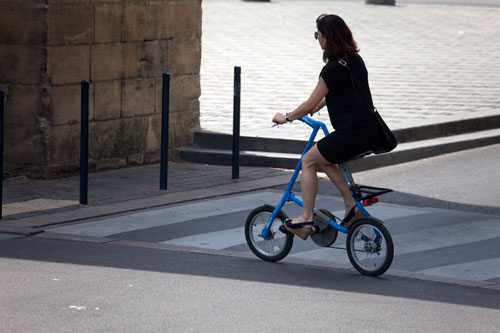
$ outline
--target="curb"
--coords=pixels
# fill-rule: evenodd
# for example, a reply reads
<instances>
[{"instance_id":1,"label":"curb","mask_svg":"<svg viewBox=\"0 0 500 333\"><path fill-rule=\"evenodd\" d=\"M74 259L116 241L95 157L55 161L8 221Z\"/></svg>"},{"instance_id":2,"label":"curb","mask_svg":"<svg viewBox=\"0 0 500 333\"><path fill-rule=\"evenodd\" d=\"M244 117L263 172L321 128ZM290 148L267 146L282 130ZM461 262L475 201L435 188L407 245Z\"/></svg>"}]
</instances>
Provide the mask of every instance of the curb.
<instances>
[{"instance_id":1,"label":"curb","mask_svg":"<svg viewBox=\"0 0 500 333\"><path fill-rule=\"evenodd\" d=\"M265 189L281 185L286 184L290 181L291 173L286 175L264 178L256 180L243 181L222 185L182 192L177 192L156 196L137 199L112 204L89 206L82 206L74 210L57 212L55 213L29 217L12 221L0 222L0 233L9 233L16 234L31 235L42 232L44 227L60 224L102 217L117 214L130 212L175 204L180 204L191 201L209 199L224 196L254 191Z\"/></svg>"}]
</instances>

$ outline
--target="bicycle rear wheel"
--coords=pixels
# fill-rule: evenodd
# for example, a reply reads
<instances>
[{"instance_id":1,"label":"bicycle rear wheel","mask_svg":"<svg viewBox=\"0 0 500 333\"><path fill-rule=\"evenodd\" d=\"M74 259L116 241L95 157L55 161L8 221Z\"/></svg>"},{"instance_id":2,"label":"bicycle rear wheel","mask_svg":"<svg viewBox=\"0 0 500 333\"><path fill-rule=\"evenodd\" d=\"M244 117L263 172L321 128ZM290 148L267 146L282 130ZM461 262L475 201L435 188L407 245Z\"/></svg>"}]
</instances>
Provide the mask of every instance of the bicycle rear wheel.
<instances>
[{"instance_id":1,"label":"bicycle rear wheel","mask_svg":"<svg viewBox=\"0 0 500 333\"><path fill-rule=\"evenodd\" d=\"M271 227L269 236L266 238L262 238L262 233L274 209L272 206L264 205L253 210L249 215L246 221L245 228L245 236L248 245L254 254L263 260L273 262L283 259L291 250L293 243L293 235L281 232L280 227L287 218L286 214L280 211L274 220Z\"/></svg>"},{"instance_id":2,"label":"bicycle rear wheel","mask_svg":"<svg viewBox=\"0 0 500 333\"><path fill-rule=\"evenodd\" d=\"M384 226L382 222L372 217L358 219L350 228L347 238L347 251L350 262L361 274L372 276L377 276L383 274L390 266L392 262L394 254L394 246L389 232Z\"/></svg>"}]
</instances>

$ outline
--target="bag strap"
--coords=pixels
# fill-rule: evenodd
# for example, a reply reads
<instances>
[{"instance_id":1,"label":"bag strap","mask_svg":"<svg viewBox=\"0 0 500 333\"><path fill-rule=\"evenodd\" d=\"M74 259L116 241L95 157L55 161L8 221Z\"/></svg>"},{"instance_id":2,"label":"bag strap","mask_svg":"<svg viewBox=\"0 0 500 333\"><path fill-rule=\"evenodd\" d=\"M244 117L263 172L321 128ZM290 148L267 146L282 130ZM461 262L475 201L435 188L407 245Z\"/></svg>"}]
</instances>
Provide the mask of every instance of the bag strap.
<instances>
[{"instance_id":1,"label":"bag strap","mask_svg":"<svg viewBox=\"0 0 500 333\"><path fill-rule=\"evenodd\" d=\"M356 96L356 86L360 92L361 90L361 93L363 97L370 106L371 104L372 112L374 113L378 111L374 105L372 99L368 98L368 96L364 94L362 89L354 79L350 69L346 61L341 59L342 60L338 60L338 63L345 67L348 70L351 80L354 93Z\"/></svg>"}]
</instances>

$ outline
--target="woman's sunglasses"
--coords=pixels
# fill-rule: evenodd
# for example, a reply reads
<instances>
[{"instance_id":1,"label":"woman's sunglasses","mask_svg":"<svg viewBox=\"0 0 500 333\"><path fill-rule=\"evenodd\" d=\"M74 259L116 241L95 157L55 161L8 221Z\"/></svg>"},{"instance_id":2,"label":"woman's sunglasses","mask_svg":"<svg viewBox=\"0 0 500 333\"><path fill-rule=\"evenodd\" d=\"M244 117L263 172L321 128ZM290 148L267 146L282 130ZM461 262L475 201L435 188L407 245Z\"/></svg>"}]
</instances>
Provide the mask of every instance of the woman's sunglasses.
<instances>
[{"instance_id":1,"label":"woman's sunglasses","mask_svg":"<svg viewBox=\"0 0 500 333\"><path fill-rule=\"evenodd\" d=\"M319 36L319 34L316 30L316 32L314 32L314 38L317 40Z\"/></svg>"}]
</instances>

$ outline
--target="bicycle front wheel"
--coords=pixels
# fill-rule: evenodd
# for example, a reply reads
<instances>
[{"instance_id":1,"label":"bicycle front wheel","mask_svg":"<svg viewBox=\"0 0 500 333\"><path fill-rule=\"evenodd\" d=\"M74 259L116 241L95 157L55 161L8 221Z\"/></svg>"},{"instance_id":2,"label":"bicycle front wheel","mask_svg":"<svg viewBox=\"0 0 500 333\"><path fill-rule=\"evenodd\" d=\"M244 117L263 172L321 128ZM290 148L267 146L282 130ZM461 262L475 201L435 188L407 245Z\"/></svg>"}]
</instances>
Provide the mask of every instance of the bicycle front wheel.
<instances>
[{"instance_id":1,"label":"bicycle front wheel","mask_svg":"<svg viewBox=\"0 0 500 333\"><path fill-rule=\"evenodd\" d=\"M352 265L362 274L372 276L377 276L383 274L390 266L392 262L394 254L394 246L389 232L380 221L372 217L358 219L350 228L347 238L347 250L349 259Z\"/></svg>"},{"instance_id":2,"label":"bicycle front wheel","mask_svg":"<svg viewBox=\"0 0 500 333\"><path fill-rule=\"evenodd\" d=\"M245 236L248 245L254 254L263 260L273 262L281 260L290 252L293 244L293 236L288 233L284 233L280 230L280 226L283 225L284 221L287 217L281 210L273 221L269 235L265 238L262 237L262 233L272 214L274 208L270 206L264 205L253 210L249 215L246 221L245 228Z\"/></svg>"}]
</instances>

